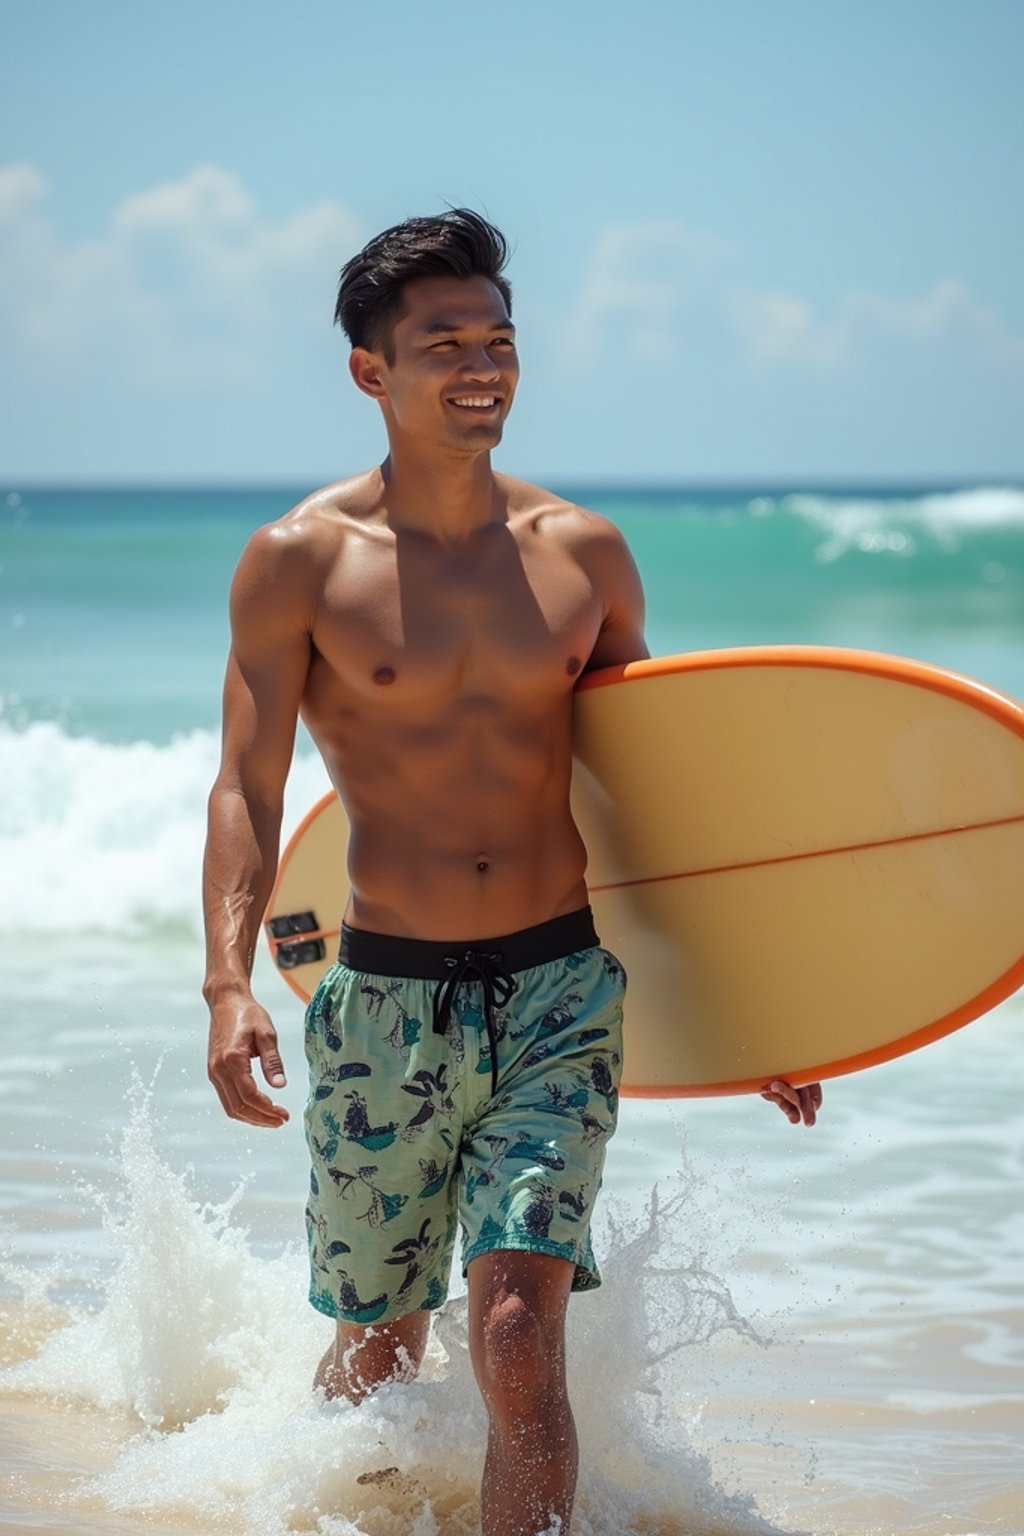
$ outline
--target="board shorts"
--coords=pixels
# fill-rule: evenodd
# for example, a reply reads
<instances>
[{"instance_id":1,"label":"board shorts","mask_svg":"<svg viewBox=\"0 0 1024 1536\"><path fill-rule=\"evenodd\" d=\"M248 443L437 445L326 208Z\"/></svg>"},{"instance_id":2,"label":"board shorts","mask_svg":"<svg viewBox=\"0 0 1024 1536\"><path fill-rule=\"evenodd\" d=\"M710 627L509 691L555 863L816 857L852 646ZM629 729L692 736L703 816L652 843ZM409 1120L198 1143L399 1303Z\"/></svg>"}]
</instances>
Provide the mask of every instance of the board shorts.
<instances>
[{"instance_id":1,"label":"board shorts","mask_svg":"<svg viewBox=\"0 0 1024 1536\"><path fill-rule=\"evenodd\" d=\"M326 973L307 1008L305 1042L311 1082L304 1123L312 1163L306 1220L311 1276L309 1301L326 1315L360 1326L391 1321L415 1311L436 1309L446 1298L456 1236L461 1233L463 1268L486 1251L517 1250L557 1256L574 1264L573 1290L593 1289L601 1283L590 1240L590 1218L601 1181L606 1145L615 1130L622 1062L622 1015L626 978L618 958L598 945L589 907L515 934L462 944L400 939L343 926L340 958Z\"/></svg>"}]
</instances>

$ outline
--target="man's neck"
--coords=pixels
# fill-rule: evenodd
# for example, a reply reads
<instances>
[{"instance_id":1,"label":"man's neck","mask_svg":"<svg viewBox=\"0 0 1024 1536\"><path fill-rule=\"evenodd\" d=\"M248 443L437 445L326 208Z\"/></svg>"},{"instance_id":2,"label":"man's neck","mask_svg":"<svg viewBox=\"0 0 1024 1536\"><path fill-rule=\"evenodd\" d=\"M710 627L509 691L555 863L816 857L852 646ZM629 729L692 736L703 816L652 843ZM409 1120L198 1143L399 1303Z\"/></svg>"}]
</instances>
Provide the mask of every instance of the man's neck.
<instances>
[{"instance_id":1,"label":"man's neck","mask_svg":"<svg viewBox=\"0 0 1024 1536\"><path fill-rule=\"evenodd\" d=\"M441 544L456 545L463 543L482 528L504 518L503 504L487 452L466 456L424 454L392 443L389 455L380 468L383 491L382 499L388 524L396 531L416 532L432 536Z\"/></svg>"}]
</instances>

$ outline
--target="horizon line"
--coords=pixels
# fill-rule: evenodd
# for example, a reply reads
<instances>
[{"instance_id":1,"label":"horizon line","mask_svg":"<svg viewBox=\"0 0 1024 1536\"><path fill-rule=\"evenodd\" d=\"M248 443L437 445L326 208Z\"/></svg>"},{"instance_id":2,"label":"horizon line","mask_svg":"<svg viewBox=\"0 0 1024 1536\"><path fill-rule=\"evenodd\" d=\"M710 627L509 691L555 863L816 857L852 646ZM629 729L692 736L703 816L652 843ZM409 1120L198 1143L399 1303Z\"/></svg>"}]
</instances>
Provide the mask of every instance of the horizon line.
<instances>
[{"instance_id":1,"label":"horizon line","mask_svg":"<svg viewBox=\"0 0 1024 1536\"><path fill-rule=\"evenodd\" d=\"M773 491L915 489L1024 488L1024 472L989 471L948 474L867 472L864 476L839 472L752 475L746 472L733 478L711 475L675 479L662 476L624 478L581 475L572 477L564 475L529 477L534 483L606 494L618 492L740 491L769 492ZM282 491L293 492L308 483L313 491L341 480L302 476L233 477L221 474L204 477L59 476L51 478L10 475L0 471L0 497L35 491L205 491L220 490L269 492Z\"/></svg>"}]
</instances>

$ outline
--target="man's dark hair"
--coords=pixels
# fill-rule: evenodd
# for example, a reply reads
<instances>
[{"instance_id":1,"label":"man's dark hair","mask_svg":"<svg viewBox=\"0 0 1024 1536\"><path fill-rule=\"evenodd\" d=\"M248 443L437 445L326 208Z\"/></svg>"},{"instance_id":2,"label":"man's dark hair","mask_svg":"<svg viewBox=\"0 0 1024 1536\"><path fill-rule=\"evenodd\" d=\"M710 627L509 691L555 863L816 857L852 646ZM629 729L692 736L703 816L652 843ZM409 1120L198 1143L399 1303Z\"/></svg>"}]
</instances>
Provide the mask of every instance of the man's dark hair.
<instances>
[{"instance_id":1,"label":"man's dark hair","mask_svg":"<svg viewBox=\"0 0 1024 1536\"><path fill-rule=\"evenodd\" d=\"M511 287L501 274L508 258L508 244L503 234L475 211L459 207L436 217L412 217L376 236L341 269L335 317L353 346L383 352L389 363L393 361L392 332L403 311L402 296L405 284L428 276L485 277L495 285L511 313Z\"/></svg>"}]
</instances>

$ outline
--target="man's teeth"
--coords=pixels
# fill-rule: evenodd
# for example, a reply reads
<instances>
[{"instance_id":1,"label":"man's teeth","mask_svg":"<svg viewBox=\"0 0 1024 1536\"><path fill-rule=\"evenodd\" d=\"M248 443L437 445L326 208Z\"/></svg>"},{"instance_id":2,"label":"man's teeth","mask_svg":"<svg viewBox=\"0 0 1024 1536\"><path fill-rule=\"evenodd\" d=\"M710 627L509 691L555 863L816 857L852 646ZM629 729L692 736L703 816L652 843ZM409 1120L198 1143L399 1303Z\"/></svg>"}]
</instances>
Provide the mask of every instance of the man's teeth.
<instances>
[{"instance_id":1,"label":"man's teeth","mask_svg":"<svg viewBox=\"0 0 1024 1536\"><path fill-rule=\"evenodd\" d=\"M463 407L478 408L489 408L497 403L496 397L490 396L482 396L478 397L466 397L453 400L453 404Z\"/></svg>"}]
</instances>

